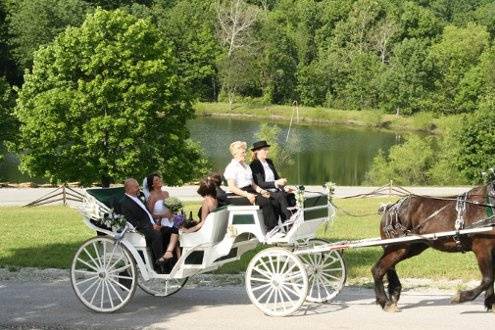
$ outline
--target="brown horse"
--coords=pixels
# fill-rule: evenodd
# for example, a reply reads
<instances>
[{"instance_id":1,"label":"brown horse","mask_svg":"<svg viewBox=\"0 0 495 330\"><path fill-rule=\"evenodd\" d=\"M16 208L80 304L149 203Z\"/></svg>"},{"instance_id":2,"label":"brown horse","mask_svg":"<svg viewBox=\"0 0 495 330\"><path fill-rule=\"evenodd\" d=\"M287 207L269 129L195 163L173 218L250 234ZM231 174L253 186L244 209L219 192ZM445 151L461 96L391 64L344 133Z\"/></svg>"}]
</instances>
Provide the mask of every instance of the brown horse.
<instances>
[{"instance_id":1,"label":"brown horse","mask_svg":"<svg viewBox=\"0 0 495 330\"><path fill-rule=\"evenodd\" d=\"M494 182L487 185L476 187L465 194L459 196L440 198L412 195L403 198L396 203L382 208L383 214L380 226L380 232L382 239L399 237L409 234L415 234L420 235L455 230L459 228L471 228L494 223L493 208ZM460 303L474 300L481 292L485 291L484 304L488 311L495 307L494 281L495 261L495 229L487 232L428 240L416 241L384 246L384 253L372 269L375 287L376 301L385 311L398 311L397 303L401 292L401 285L395 267L400 261L420 254L429 247L446 252L456 252L471 251L475 254L482 277L480 285L471 290L459 291L452 299L452 303ZM388 280L388 296L385 292L383 278L386 273Z\"/></svg>"}]
</instances>

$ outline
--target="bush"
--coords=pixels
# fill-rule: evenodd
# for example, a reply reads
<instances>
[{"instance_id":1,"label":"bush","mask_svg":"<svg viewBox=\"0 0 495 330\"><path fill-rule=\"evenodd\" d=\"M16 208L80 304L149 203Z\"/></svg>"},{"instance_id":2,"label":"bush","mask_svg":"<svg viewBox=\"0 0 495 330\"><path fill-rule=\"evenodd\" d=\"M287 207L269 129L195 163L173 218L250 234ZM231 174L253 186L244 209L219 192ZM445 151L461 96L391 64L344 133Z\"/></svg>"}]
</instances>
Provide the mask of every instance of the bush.
<instances>
[{"instance_id":1,"label":"bush","mask_svg":"<svg viewBox=\"0 0 495 330\"><path fill-rule=\"evenodd\" d=\"M435 119L433 113L427 112L419 112L413 116L413 127L418 130L425 131L433 131L437 127L434 122Z\"/></svg>"},{"instance_id":2,"label":"bush","mask_svg":"<svg viewBox=\"0 0 495 330\"><path fill-rule=\"evenodd\" d=\"M434 151L432 147L432 138L423 138L414 135L410 135L403 144L394 146L390 149L388 157L381 151L374 159L370 170L366 175L365 183L375 185L383 185L391 180L397 185L425 185L429 183L428 171L431 167L434 160Z\"/></svg>"}]
</instances>

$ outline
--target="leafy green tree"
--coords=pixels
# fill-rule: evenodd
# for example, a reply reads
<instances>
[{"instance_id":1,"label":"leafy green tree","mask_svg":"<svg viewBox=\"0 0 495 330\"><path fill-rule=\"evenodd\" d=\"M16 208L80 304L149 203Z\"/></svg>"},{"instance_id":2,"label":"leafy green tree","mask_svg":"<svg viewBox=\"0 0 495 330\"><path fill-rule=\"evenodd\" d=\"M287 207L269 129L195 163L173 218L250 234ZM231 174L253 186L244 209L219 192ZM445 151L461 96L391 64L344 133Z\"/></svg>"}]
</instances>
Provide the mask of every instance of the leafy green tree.
<instances>
[{"instance_id":1,"label":"leafy green tree","mask_svg":"<svg viewBox=\"0 0 495 330\"><path fill-rule=\"evenodd\" d=\"M479 109L464 120L462 126L458 131L454 132L454 137L459 143L458 153L454 163L457 168L462 174L466 178L472 183L478 183L482 182L481 172L487 170L495 165L495 97L491 96L483 100L480 104Z\"/></svg>"},{"instance_id":2,"label":"leafy green tree","mask_svg":"<svg viewBox=\"0 0 495 330\"><path fill-rule=\"evenodd\" d=\"M16 114L21 123L20 136L15 149L21 153L21 168L34 176L44 176L53 180L66 181L79 180L85 184L100 180L105 187L111 182L130 176L142 177L153 170L160 170L168 184L179 184L197 177L204 172L206 164L197 145L190 140L184 123L193 116L190 90L185 88L184 79L179 74L172 46L161 38L157 28L148 20L138 19L120 10L112 12L98 10L88 17L80 28L69 28L61 34L50 44L36 52L32 71L25 75L25 82L19 93Z\"/></svg>"},{"instance_id":3,"label":"leafy green tree","mask_svg":"<svg viewBox=\"0 0 495 330\"><path fill-rule=\"evenodd\" d=\"M216 65L218 59L221 53L221 48L215 36L215 24L216 14L214 1L196 0L183 0L177 2L173 7L167 10L162 10L161 15L156 16L157 23L159 30L163 33L164 37L171 41L173 45L175 54L178 60L179 69L191 87L202 100L216 100L218 92L218 81Z\"/></svg>"},{"instance_id":4,"label":"leafy green tree","mask_svg":"<svg viewBox=\"0 0 495 330\"><path fill-rule=\"evenodd\" d=\"M9 30L12 35L11 42L13 46L13 55L17 62L24 68L30 68L34 53L40 46L52 41L54 38L68 26L79 26L83 21L85 16L89 9L89 5L82 0L20 0L8 2L8 14Z\"/></svg>"},{"instance_id":5,"label":"leafy green tree","mask_svg":"<svg viewBox=\"0 0 495 330\"><path fill-rule=\"evenodd\" d=\"M104 9L116 9L127 6L131 6L134 4L149 6L153 4L154 0L83 0L94 7L100 7ZM175 1L173 0L159 0L156 2L165 3L170 3Z\"/></svg>"},{"instance_id":6,"label":"leafy green tree","mask_svg":"<svg viewBox=\"0 0 495 330\"><path fill-rule=\"evenodd\" d=\"M443 127L444 132L433 145L435 152L435 160L432 164L432 166L428 171L428 176L431 178L429 184L436 185L462 185L469 184L469 182L459 169L454 165L455 161L462 152L461 146L455 134L460 130L464 122L461 117L456 116L442 118L444 122Z\"/></svg>"},{"instance_id":7,"label":"leafy green tree","mask_svg":"<svg viewBox=\"0 0 495 330\"><path fill-rule=\"evenodd\" d=\"M13 110L15 105L15 97L14 92L11 87L6 80L2 77L0 77L0 148L3 149L5 142L14 140L17 133L18 125L17 121L13 114ZM2 157L0 154L0 158Z\"/></svg>"},{"instance_id":8,"label":"leafy green tree","mask_svg":"<svg viewBox=\"0 0 495 330\"><path fill-rule=\"evenodd\" d=\"M0 0L0 77L5 77L9 83L15 83L19 81L20 76L19 71L14 62L12 58L9 42L10 35L8 34L7 13L5 0Z\"/></svg>"},{"instance_id":9,"label":"leafy green tree","mask_svg":"<svg viewBox=\"0 0 495 330\"><path fill-rule=\"evenodd\" d=\"M227 95L230 109L231 109L236 95L250 83L249 79L254 68L251 64L255 58L255 51L253 44L255 39L253 36L254 27L257 21L260 9L257 6L248 4L243 0L226 0L218 2L217 11L217 33L220 44L223 46L224 50L219 62L219 76L222 83L222 90Z\"/></svg>"},{"instance_id":10,"label":"leafy green tree","mask_svg":"<svg viewBox=\"0 0 495 330\"><path fill-rule=\"evenodd\" d=\"M374 159L370 170L366 176L366 184L383 185L387 183L391 180L397 185L423 185L429 183L428 171L431 167L434 160L434 151L431 139L425 139L411 134L402 145L392 146L387 157L381 150Z\"/></svg>"},{"instance_id":11,"label":"leafy green tree","mask_svg":"<svg viewBox=\"0 0 495 330\"><path fill-rule=\"evenodd\" d=\"M292 165L294 162L294 154L300 151L300 143L299 136L294 131L285 143L281 144L280 139L281 129L276 125L271 125L266 123L262 123L259 129L253 137L257 140L265 140L270 146L269 158L273 160L277 165L277 167L282 168L288 165Z\"/></svg>"},{"instance_id":12,"label":"leafy green tree","mask_svg":"<svg viewBox=\"0 0 495 330\"><path fill-rule=\"evenodd\" d=\"M400 39L413 38L421 39L426 38L434 38L442 33L443 23L441 19L436 16L430 9L421 6L411 1L405 1L400 9L399 30Z\"/></svg>"},{"instance_id":13,"label":"leafy green tree","mask_svg":"<svg viewBox=\"0 0 495 330\"><path fill-rule=\"evenodd\" d=\"M298 63L298 56L296 46L289 36L285 24L285 16L281 11L275 10L262 16L258 35L260 47L260 53L259 60L261 80L261 86L265 100L270 103L291 103L298 98L296 91Z\"/></svg>"},{"instance_id":14,"label":"leafy green tree","mask_svg":"<svg viewBox=\"0 0 495 330\"><path fill-rule=\"evenodd\" d=\"M422 39L412 38L406 39L396 45L393 50L394 56L391 58L390 63L380 78L380 106L389 112L408 115L423 110L423 96L433 89L431 68L431 64L428 60L429 44L429 39Z\"/></svg>"},{"instance_id":15,"label":"leafy green tree","mask_svg":"<svg viewBox=\"0 0 495 330\"><path fill-rule=\"evenodd\" d=\"M485 27L473 24L468 24L465 28L461 28L450 25L445 27L441 40L431 47L430 56L431 60L438 75L438 79L435 82L435 90L431 97L431 106L436 112L447 113L458 113L467 110L459 107L463 99L462 95L458 97L460 84L465 78L464 85L471 86L476 83L476 71L469 71L480 62L480 56L489 45L489 35ZM472 110L473 106L467 109ZM456 96L458 100L456 103ZM469 72L468 76L465 75Z\"/></svg>"}]
</instances>

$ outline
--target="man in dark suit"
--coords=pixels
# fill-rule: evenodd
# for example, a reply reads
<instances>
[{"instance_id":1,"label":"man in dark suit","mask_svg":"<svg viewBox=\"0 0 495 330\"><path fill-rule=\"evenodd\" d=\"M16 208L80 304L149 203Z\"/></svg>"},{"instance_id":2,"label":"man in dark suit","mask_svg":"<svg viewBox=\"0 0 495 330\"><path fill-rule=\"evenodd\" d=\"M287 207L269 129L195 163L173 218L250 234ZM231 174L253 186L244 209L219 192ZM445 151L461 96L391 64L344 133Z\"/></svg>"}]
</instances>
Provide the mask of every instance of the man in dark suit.
<instances>
[{"instance_id":1,"label":"man in dark suit","mask_svg":"<svg viewBox=\"0 0 495 330\"><path fill-rule=\"evenodd\" d=\"M269 146L265 140L254 143L251 149L253 153L253 160L250 165L253 177L253 181L261 188L269 191L271 199L275 200L274 206L283 220L290 218L291 214L288 210L287 194L284 188L288 181L284 178L280 178L271 159L267 158Z\"/></svg>"},{"instance_id":2,"label":"man in dark suit","mask_svg":"<svg viewBox=\"0 0 495 330\"><path fill-rule=\"evenodd\" d=\"M124 182L125 194L120 203L120 211L131 224L140 232L145 236L148 246L150 246L155 260L157 260L164 255L164 243L162 234L160 230L160 226L155 223L151 215L147 209L143 201L138 197L140 192L138 183L134 178L129 178Z\"/></svg>"}]
</instances>

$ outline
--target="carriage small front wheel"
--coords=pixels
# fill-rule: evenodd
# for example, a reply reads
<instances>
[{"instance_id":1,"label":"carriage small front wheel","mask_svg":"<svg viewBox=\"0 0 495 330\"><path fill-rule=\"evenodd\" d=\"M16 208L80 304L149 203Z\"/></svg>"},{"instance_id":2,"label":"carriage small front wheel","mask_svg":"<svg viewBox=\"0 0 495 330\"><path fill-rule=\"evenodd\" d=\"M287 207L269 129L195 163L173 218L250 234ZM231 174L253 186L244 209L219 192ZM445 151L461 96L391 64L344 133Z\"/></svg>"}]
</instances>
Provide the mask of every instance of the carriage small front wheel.
<instances>
[{"instance_id":1,"label":"carriage small front wheel","mask_svg":"<svg viewBox=\"0 0 495 330\"><path fill-rule=\"evenodd\" d=\"M113 312L125 306L131 299L136 289L137 283L137 273L134 259L131 254L125 246L108 237L95 237L85 242L77 251L74 257L71 268L71 283L76 295L85 306L94 311L106 313Z\"/></svg>"},{"instance_id":2,"label":"carriage small front wheel","mask_svg":"<svg viewBox=\"0 0 495 330\"><path fill-rule=\"evenodd\" d=\"M273 247L261 251L253 257L248 266L246 272L246 289L251 302L266 314L273 316L285 316L294 312L304 303L308 289L308 279L304 264L298 257L291 252L283 248Z\"/></svg>"},{"instance_id":3,"label":"carriage small front wheel","mask_svg":"<svg viewBox=\"0 0 495 330\"><path fill-rule=\"evenodd\" d=\"M306 300L312 302L322 303L331 301L343 288L346 280L346 265L342 257L341 253L335 250L323 253L311 253L299 255L305 265L309 281L309 288ZM319 239L310 239L302 248L306 249L329 243L327 241Z\"/></svg>"}]
</instances>

